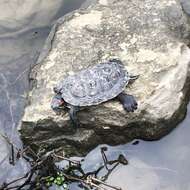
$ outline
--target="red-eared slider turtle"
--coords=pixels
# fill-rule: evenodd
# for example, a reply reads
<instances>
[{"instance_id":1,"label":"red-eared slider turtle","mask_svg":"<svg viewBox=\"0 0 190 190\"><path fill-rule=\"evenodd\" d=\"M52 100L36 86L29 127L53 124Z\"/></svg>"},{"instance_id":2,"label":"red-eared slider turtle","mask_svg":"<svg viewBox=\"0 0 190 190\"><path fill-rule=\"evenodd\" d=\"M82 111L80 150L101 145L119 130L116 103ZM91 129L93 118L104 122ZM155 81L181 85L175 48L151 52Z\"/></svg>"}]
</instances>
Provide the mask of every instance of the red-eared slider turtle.
<instances>
[{"instance_id":1,"label":"red-eared slider turtle","mask_svg":"<svg viewBox=\"0 0 190 190\"><path fill-rule=\"evenodd\" d=\"M80 110L80 107L90 106L99 104L107 101L111 99L116 98L120 101L124 108L128 112L134 112L137 108L137 103L134 97L123 92L126 86L130 80L134 80L138 78L138 76L133 76L129 75L121 61L117 59L112 59L107 62L95 65L79 72L74 75L67 77L62 81L53 89L56 94L52 99L51 106L54 111L59 112L66 107L69 108L69 112L70 118L74 126L78 126L77 115L76 117L76 112Z\"/></svg>"}]
</instances>

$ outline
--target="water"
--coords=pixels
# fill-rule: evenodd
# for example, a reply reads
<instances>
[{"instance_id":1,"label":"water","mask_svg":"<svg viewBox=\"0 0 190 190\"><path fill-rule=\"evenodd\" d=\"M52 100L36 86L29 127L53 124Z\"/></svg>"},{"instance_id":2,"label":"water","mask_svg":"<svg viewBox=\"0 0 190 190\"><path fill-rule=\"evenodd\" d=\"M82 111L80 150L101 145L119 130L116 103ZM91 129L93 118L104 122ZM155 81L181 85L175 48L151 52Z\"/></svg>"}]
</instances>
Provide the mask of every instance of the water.
<instances>
[{"instance_id":1,"label":"water","mask_svg":"<svg viewBox=\"0 0 190 190\"><path fill-rule=\"evenodd\" d=\"M22 148L22 142L21 142L16 128L19 126L19 121L23 113L27 95L29 88L28 76L32 65L34 65L46 39L50 31L52 23L60 17L70 11L79 7L85 0L58 0L54 1L50 0L16 0L12 1L5 0L1 0L0 4L0 70L0 135L1 152L0 157L0 185L5 179L10 180L15 177L22 176L27 171L28 165L23 161L19 161L15 167L9 164L10 145L7 143L2 135L8 137L11 143L18 148Z\"/></svg>"},{"instance_id":2,"label":"water","mask_svg":"<svg viewBox=\"0 0 190 190\"><path fill-rule=\"evenodd\" d=\"M139 144L133 146L133 142L125 145L116 146L114 147L108 146L108 150L107 155L109 159L116 159L119 153L121 153L126 156L130 164L126 166L121 165L114 170L108 179L109 183L120 187L124 190L186 190L190 190L190 164L189 160L190 156L190 140L189 136L190 132L190 105L189 103L186 119L171 133L165 137L158 141L148 142L139 140ZM86 156L85 161L83 167L88 171L92 170L97 164L102 162L100 151L99 147L96 148Z\"/></svg>"},{"instance_id":3,"label":"water","mask_svg":"<svg viewBox=\"0 0 190 190\"><path fill-rule=\"evenodd\" d=\"M98 169L100 165L103 165L103 161L100 150L100 147L106 146L108 149L106 153L108 160L116 160L119 154L123 154L127 159L129 163L128 165L120 165L110 174L108 178L107 183L113 186L121 187L124 190L190 190L190 165L189 161L190 155L190 140L189 136L190 132L190 104L189 102L187 115L184 121L171 133L158 141L153 141L149 142L140 140L134 140L133 142L123 145L116 146L100 145L89 153L87 155L82 163L82 167L85 172L90 172L94 171ZM74 183L70 186L72 190L79 190L78 184ZM106 169L104 169L98 174L101 176L107 174ZM58 164L60 167L64 167L67 162L63 161ZM81 160L84 158L77 158L73 157L72 160ZM136 146L134 142L138 142Z\"/></svg>"}]
</instances>

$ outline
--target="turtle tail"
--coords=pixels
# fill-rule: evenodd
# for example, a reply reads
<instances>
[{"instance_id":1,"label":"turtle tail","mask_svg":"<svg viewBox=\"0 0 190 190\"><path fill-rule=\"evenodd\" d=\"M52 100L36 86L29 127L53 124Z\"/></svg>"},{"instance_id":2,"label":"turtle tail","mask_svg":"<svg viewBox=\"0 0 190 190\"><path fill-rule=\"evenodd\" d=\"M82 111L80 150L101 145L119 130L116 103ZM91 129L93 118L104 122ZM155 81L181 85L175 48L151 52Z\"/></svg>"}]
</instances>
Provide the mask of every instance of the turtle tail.
<instances>
[{"instance_id":1,"label":"turtle tail","mask_svg":"<svg viewBox=\"0 0 190 190\"><path fill-rule=\"evenodd\" d=\"M129 75L129 80L133 80L131 81L138 79L140 75Z\"/></svg>"},{"instance_id":2,"label":"turtle tail","mask_svg":"<svg viewBox=\"0 0 190 190\"><path fill-rule=\"evenodd\" d=\"M139 78L140 75L129 75L129 85L133 84L134 81Z\"/></svg>"}]
</instances>

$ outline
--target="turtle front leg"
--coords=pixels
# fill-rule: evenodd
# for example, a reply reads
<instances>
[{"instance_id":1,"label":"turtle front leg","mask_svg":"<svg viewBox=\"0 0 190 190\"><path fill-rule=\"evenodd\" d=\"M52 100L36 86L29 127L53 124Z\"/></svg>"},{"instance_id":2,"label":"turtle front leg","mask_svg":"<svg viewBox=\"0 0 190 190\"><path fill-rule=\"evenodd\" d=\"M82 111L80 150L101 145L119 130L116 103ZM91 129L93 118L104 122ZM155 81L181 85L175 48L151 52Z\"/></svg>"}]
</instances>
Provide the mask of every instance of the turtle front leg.
<instances>
[{"instance_id":1,"label":"turtle front leg","mask_svg":"<svg viewBox=\"0 0 190 190\"><path fill-rule=\"evenodd\" d=\"M137 105L138 105L134 97L134 96L126 94L126 93L123 92L121 93L117 96L117 98L123 106L126 111L129 112L133 112L137 109Z\"/></svg>"},{"instance_id":2,"label":"turtle front leg","mask_svg":"<svg viewBox=\"0 0 190 190\"><path fill-rule=\"evenodd\" d=\"M70 119L74 128L78 128L79 126L79 122L77 118L77 112L79 111L79 107L75 106L72 106L71 104L69 112Z\"/></svg>"}]
</instances>

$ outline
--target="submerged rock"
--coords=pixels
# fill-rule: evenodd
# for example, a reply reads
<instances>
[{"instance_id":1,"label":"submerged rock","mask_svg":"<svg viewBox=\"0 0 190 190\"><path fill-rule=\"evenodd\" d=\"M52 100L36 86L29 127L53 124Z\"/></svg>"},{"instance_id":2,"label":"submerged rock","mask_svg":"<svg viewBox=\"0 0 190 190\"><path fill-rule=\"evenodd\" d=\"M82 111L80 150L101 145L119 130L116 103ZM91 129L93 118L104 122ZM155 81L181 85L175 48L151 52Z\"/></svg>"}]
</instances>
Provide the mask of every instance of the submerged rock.
<instances>
[{"instance_id":1,"label":"submerged rock","mask_svg":"<svg viewBox=\"0 0 190 190\"><path fill-rule=\"evenodd\" d=\"M29 95L29 104L26 108L22 121L22 131L23 139L28 143L38 147L41 146L50 148L63 147L64 149L74 147L75 151L80 153L100 143L106 143L113 144L124 143L135 138L140 138L150 140L158 139L165 135L179 123L184 117L186 110L187 99L190 86L190 51L187 46L190 27L186 16L177 0L148 1L104 0L99 0L89 7L85 9L78 10L60 19L53 28L39 59L31 74L31 83L33 87ZM140 75L139 79L134 82L131 87L126 89L127 93L132 94L136 97L139 104L138 110L133 113L126 113L122 106L116 101L111 101L79 112L78 117L80 118L81 126L73 136L69 119L68 114L61 116L56 114L51 110L50 103L54 94L52 89L61 79L82 69L87 67L115 57L120 59L130 73L136 74Z\"/></svg>"}]
</instances>

